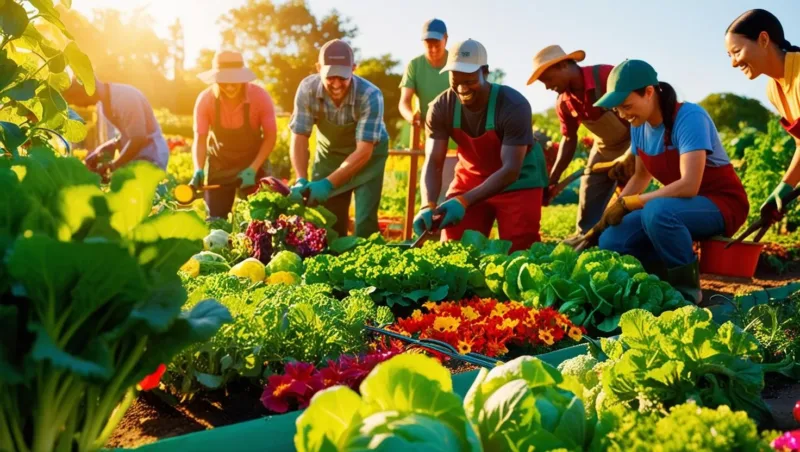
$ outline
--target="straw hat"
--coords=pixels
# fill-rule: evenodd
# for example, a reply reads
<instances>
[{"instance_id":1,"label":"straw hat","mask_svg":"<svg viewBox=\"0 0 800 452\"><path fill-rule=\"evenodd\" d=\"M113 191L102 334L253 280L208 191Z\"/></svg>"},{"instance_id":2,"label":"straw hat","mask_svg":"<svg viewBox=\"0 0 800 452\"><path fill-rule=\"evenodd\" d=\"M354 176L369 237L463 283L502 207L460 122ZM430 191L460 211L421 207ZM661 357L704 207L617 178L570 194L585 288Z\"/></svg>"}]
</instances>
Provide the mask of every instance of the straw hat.
<instances>
[{"instance_id":1,"label":"straw hat","mask_svg":"<svg viewBox=\"0 0 800 452\"><path fill-rule=\"evenodd\" d=\"M244 66L244 60L241 52L230 50L218 50L214 56L211 70L199 74L198 78L207 84L220 83L247 83L256 79L256 75L249 69Z\"/></svg>"},{"instance_id":2,"label":"straw hat","mask_svg":"<svg viewBox=\"0 0 800 452\"><path fill-rule=\"evenodd\" d=\"M533 63L533 73L529 79L527 85L534 83L542 74L548 68L562 61L571 60L578 62L585 60L585 52L581 49L568 54L558 45L551 45L543 49L534 56Z\"/></svg>"}]
</instances>

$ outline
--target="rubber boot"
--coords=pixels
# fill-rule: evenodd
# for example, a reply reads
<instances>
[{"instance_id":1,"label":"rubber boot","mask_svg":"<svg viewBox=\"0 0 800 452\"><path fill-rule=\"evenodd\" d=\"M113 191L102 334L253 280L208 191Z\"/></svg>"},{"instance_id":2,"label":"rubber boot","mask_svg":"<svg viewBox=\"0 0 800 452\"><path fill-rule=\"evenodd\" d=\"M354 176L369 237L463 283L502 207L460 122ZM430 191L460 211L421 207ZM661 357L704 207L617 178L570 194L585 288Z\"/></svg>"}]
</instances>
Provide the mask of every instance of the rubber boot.
<instances>
[{"instance_id":1,"label":"rubber boot","mask_svg":"<svg viewBox=\"0 0 800 452\"><path fill-rule=\"evenodd\" d=\"M702 293L700 284L699 261L695 260L693 263L679 267L668 269L666 281L682 294L686 300L698 305L702 302Z\"/></svg>"},{"instance_id":2,"label":"rubber boot","mask_svg":"<svg viewBox=\"0 0 800 452\"><path fill-rule=\"evenodd\" d=\"M652 274L659 277L658 278L663 281L666 281L668 277L668 269L666 265L662 260L658 259L642 261L641 262L644 268L647 273Z\"/></svg>"}]
</instances>

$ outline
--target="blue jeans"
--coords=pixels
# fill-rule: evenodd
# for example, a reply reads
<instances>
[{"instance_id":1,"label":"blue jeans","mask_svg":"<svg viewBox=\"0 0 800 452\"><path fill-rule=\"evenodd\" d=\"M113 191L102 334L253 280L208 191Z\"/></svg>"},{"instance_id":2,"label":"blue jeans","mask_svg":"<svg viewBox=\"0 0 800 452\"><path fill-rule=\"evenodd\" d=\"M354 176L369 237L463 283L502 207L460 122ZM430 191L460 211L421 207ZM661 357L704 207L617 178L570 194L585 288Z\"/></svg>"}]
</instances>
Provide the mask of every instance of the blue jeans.
<instances>
[{"instance_id":1,"label":"blue jeans","mask_svg":"<svg viewBox=\"0 0 800 452\"><path fill-rule=\"evenodd\" d=\"M652 262L660 259L669 269L691 264L696 260L692 246L694 240L700 240L725 233L725 225L723 217L717 206L706 197L697 196L692 198L657 198L648 202L643 209L627 214L619 225L610 227L603 232L599 239L599 248L616 251L621 254L629 254L644 262Z\"/></svg>"}]
</instances>

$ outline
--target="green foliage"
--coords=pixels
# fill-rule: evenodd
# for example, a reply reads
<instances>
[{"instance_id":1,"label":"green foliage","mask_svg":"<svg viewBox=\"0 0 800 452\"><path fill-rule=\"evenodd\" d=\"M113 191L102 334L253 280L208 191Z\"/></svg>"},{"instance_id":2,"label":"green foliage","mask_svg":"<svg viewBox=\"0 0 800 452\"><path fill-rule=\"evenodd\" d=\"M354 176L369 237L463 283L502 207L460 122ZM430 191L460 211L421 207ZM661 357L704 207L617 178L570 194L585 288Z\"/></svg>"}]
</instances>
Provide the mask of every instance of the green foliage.
<instances>
[{"instance_id":1,"label":"green foliage","mask_svg":"<svg viewBox=\"0 0 800 452\"><path fill-rule=\"evenodd\" d=\"M201 249L207 226L195 215L188 212L167 212L150 217L150 206L163 171L146 162L135 162L114 173L107 193L100 190L99 179L74 158L58 158L49 150L34 148L26 156L0 160L0 205L4 206L0 221L0 329L3 333L0 342L0 428L0 442L1 450L96 450L101 448L133 399L135 384L188 345L209 339L223 323L231 320L228 310L212 300L198 301L192 310L180 312L187 295L177 275L178 268L193 254ZM126 402L114 411L124 396Z\"/></svg>"},{"instance_id":2,"label":"green foliage","mask_svg":"<svg viewBox=\"0 0 800 452\"><path fill-rule=\"evenodd\" d=\"M317 393L308 408L297 420L297 430L294 439L297 452L375 450L399 450L476 451L483 451L466 416L459 397L453 392L451 377L448 371L434 359L418 354L397 355L376 367L360 385L361 396L345 386L336 386Z\"/></svg>"},{"instance_id":3,"label":"green foliage","mask_svg":"<svg viewBox=\"0 0 800 452\"><path fill-rule=\"evenodd\" d=\"M86 129L81 118L70 109L60 93L70 86L70 79L66 71L69 66L78 79L82 81L89 91L94 92L94 75L91 63L86 55L82 53L60 19L60 12L54 8L53 0L7 0L0 3L0 156L4 154L17 155L20 149L26 151L34 147L48 147L66 153L70 152L68 141L79 142L86 136ZM49 31L48 38L41 32L45 29Z\"/></svg>"},{"instance_id":4,"label":"green foliage","mask_svg":"<svg viewBox=\"0 0 800 452\"><path fill-rule=\"evenodd\" d=\"M392 306L396 304L407 306L427 301L458 300L466 293L471 276L477 273L477 251L458 242L427 242L422 247L405 250L392 246L369 243L338 256L318 255L305 261L306 266L305 281L309 283L326 283L341 291L370 287L376 288L373 297L376 301Z\"/></svg>"},{"instance_id":5,"label":"green foliage","mask_svg":"<svg viewBox=\"0 0 800 452\"><path fill-rule=\"evenodd\" d=\"M768 123L773 115L758 100L730 93L712 93L698 103L707 111L714 122L718 130L737 131L748 126L762 132L766 132Z\"/></svg>"},{"instance_id":6,"label":"green foliage","mask_svg":"<svg viewBox=\"0 0 800 452\"><path fill-rule=\"evenodd\" d=\"M760 342L763 347L766 362L780 362L787 359L796 362L800 359L800 291L796 291L794 294L783 300L772 300L766 304L757 304L746 310L739 309L737 298L733 301L737 307L733 319L737 326L752 334Z\"/></svg>"},{"instance_id":7,"label":"green foliage","mask_svg":"<svg viewBox=\"0 0 800 452\"><path fill-rule=\"evenodd\" d=\"M390 323L394 319L386 307L377 308L366 290L354 290L341 300L334 298L330 287L321 284L303 285L265 285L261 283L251 284L248 279L222 274L193 278L189 283L191 290L185 309L202 299L213 297L229 308L234 317L234 323L225 326L210 340L185 351L173 359L165 380L172 389L186 397L190 397L199 390L220 388L235 379L244 378L257 382L271 371L280 371L284 362L296 360L317 364L346 353L357 353L363 351L366 344L364 333L364 323Z\"/></svg>"},{"instance_id":8,"label":"green foliage","mask_svg":"<svg viewBox=\"0 0 800 452\"><path fill-rule=\"evenodd\" d=\"M617 452L658 450L665 452L695 451L702 452L718 452L738 450L767 452L773 450L769 442L777 436L778 432L765 432L761 436L756 425L744 411L733 411L727 406L711 409L697 406L693 401L673 407L666 416L643 414L618 407L601 414L591 451Z\"/></svg>"},{"instance_id":9,"label":"green foliage","mask_svg":"<svg viewBox=\"0 0 800 452\"><path fill-rule=\"evenodd\" d=\"M725 405L734 410L743 410L757 422L768 420L771 415L760 394L764 386L764 368L758 363L761 359L759 344L750 333L744 332L729 321L720 326L712 322L710 310L687 306L676 310L663 313L658 317L647 311L636 309L623 313L620 323L622 334L619 343L606 342L603 351L614 361L602 374L603 391L612 398L612 403L606 403L605 407L621 404L628 408L644 412L659 411L693 400L703 406L714 408Z\"/></svg>"}]
</instances>

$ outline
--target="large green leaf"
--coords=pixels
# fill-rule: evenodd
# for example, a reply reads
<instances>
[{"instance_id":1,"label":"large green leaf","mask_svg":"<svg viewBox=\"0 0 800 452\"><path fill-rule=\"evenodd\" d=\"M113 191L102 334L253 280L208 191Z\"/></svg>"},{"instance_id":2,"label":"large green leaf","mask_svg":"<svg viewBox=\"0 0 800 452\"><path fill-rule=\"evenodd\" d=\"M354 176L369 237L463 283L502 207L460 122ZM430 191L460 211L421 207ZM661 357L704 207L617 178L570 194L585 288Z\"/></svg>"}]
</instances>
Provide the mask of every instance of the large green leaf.
<instances>
[{"instance_id":1,"label":"large green leaf","mask_svg":"<svg viewBox=\"0 0 800 452\"><path fill-rule=\"evenodd\" d=\"M84 87L87 95L93 95L96 88L94 71L90 60L87 55L82 52L76 43L72 40L64 50L64 54L70 67L71 67L76 77Z\"/></svg>"},{"instance_id":2,"label":"large green leaf","mask_svg":"<svg viewBox=\"0 0 800 452\"><path fill-rule=\"evenodd\" d=\"M43 115L42 120L45 121L51 120L67 111L68 106L62 95L56 90L48 86L38 92L37 96L43 107Z\"/></svg>"},{"instance_id":3,"label":"large green leaf","mask_svg":"<svg viewBox=\"0 0 800 452\"><path fill-rule=\"evenodd\" d=\"M467 439L453 427L432 416L416 413L400 413L390 411L376 413L353 425L345 434L339 450L357 451L374 450L390 452L401 452L419 450L434 452L454 452L458 451L475 452L481 450L473 432Z\"/></svg>"},{"instance_id":4,"label":"large green leaf","mask_svg":"<svg viewBox=\"0 0 800 452\"><path fill-rule=\"evenodd\" d=\"M58 16L58 13L55 14L43 13L41 17L57 27L65 37L69 39L73 39L72 35Z\"/></svg>"},{"instance_id":5,"label":"large green leaf","mask_svg":"<svg viewBox=\"0 0 800 452\"><path fill-rule=\"evenodd\" d=\"M488 397L480 408L480 415L478 419L474 419L484 450L528 450L534 447L544 447L544 445L531 443L532 435L536 430L541 428L541 415L536 408L536 399L524 380L519 379L510 381L492 393Z\"/></svg>"},{"instance_id":6,"label":"large green leaf","mask_svg":"<svg viewBox=\"0 0 800 452\"><path fill-rule=\"evenodd\" d=\"M0 143L2 143L4 148L11 151L15 151L26 139L25 133L15 124L3 121L0 121Z\"/></svg>"},{"instance_id":7,"label":"large green leaf","mask_svg":"<svg viewBox=\"0 0 800 452\"><path fill-rule=\"evenodd\" d=\"M98 186L92 185L79 185L77 186L67 187L59 192L59 213L64 222L59 232L59 239L66 241L71 239L72 235L82 228L86 223L95 219L95 212L91 199L95 197L102 197L103 193Z\"/></svg>"},{"instance_id":8,"label":"large green leaf","mask_svg":"<svg viewBox=\"0 0 800 452\"><path fill-rule=\"evenodd\" d=\"M657 339L657 330L655 327L655 317L649 312L641 309L637 309L623 313L618 324L622 330L623 337L625 344L634 349L648 349L653 346Z\"/></svg>"},{"instance_id":9,"label":"large green leaf","mask_svg":"<svg viewBox=\"0 0 800 452\"><path fill-rule=\"evenodd\" d=\"M3 90L13 82L18 68L18 64L13 59L9 58L6 50L2 50L0 53L0 90Z\"/></svg>"},{"instance_id":10,"label":"large green leaf","mask_svg":"<svg viewBox=\"0 0 800 452\"><path fill-rule=\"evenodd\" d=\"M27 13L21 5L15 1L5 1L3 5L0 8L0 30L2 30L3 34L10 36L15 39L22 36L29 22Z\"/></svg>"},{"instance_id":11,"label":"large green leaf","mask_svg":"<svg viewBox=\"0 0 800 452\"><path fill-rule=\"evenodd\" d=\"M159 184L165 177L165 172L150 162L137 161L127 165L113 173L110 186L111 191L107 196L109 207L112 213L111 225L124 237L131 237L137 228L151 212L153 199Z\"/></svg>"},{"instance_id":12,"label":"large green leaf","mask_svg":"<svg viewBox=\"0 0 800 452\"><path fill-rule=\"evenodd\" d=\"M38 82L35 80L27 80L1 92L0 93L0 97L7 97L13 100L22 101L31 99L35 96L35 92L38 86Z\"/></svg>"},{"instance_id":13,"label":"large green leaf","mask_svg":"<svg viewBox=\"0 0 800 452\"><path fill-rule=\"evenodd\" d=\"M29 330L37 336L30 356L34 363L48 362L57 369L63 369L86 379L100 381L110 380L114 373L111 353L105 345L96 339L86 344L85 354L79 356L73 355L59 347L48 333L45 327L37 323L29 325Z\"/></svg>"},{"instance_id":14,"label":"large green leaf","mask_svg":"<svg viewBox=\"0 0 800 452\"><path fill-rule=\"evenodd\" d=\"M334 452L338 451L336 444L351 424L358 423L360 419L358 413L362 404L360 396L349 388L342 386L336 386L319 392L313 397L310 405L296 421L297 432L294 438L294 443L298 452L320 452L327 451Z\"/></svg>"},{"instance_id":15,"label":"large green leaf","mask_svg":"<svg viewBox=\"0 0 800 452\"><path fill-rule=\"evenodd\" d=\"M64 138L68 141L74 143L78 143L84 140L88 134L88 130L83 119L72 110L68 109L67 113L63 115L64 121L61 127L61 131Z\"/></svg>"},{"instance_id":16,"label":"large green leaf","mask_svg":"<svg viewBox=\"0 0 800 452\"><path fill-rule=\"evenodd\" d=\"M45 14L49 14L53 16L58 17L59 15L58 11L54 7L53 0L28 0L40 13Z\"/></svg>"},{"instance_id":17,"label":"large green leaf","mask_svg":"<svg viewBox=\"0 0 800 452\"><path fill-rule=\"evenodd\" d=\"M725 322L717 331L717 343L724 345L723 350L730 354L737 356L744 357L748 356L753 357L759 357L759 352L760 346L755 337L751 334L742 330L730 322Z\"/></svg>"}]
</instances>

